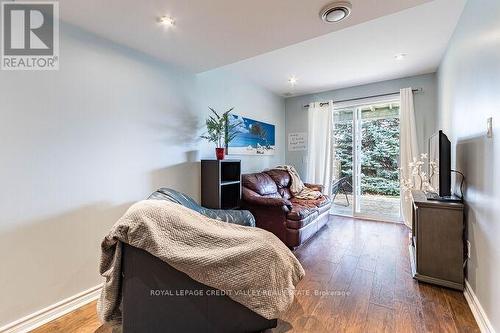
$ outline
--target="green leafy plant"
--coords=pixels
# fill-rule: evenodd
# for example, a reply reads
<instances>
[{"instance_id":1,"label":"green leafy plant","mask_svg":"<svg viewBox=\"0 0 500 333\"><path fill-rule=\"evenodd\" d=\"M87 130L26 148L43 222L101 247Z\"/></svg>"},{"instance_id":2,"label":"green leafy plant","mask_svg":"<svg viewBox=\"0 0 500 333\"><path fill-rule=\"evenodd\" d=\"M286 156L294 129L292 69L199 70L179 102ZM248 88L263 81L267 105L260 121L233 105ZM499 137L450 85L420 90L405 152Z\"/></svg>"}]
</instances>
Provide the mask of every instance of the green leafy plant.
<instances>
[{"instance_id":1,"label":"green leafy plant","mask_svg":"<svg viewBox=\"0 0 500 333\"><path fill-rule=\"evenodd\" d=\"M230 113L235 109L231 108L222 114L220 114L215 110L209 106L211 113L206 121L206 128L207 130L205 134L200 137L204 139L215 144L217 148L222 148L227 147L232 140L236 137L238 133L236 129L240 124L242 122L230 123L229 118Z\"/></svg>"}]
</instances>

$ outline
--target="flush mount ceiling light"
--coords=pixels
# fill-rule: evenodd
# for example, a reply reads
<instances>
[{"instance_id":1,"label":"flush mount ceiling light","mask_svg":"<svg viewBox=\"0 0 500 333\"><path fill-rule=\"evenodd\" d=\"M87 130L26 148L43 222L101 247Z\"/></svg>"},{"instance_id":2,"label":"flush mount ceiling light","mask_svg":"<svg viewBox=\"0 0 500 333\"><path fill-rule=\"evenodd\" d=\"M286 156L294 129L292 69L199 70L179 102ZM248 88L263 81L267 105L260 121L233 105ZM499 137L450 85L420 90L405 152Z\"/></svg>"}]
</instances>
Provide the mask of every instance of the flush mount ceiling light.
<instances>
[{"instance_id":1,"label":"flush mount ceiling light","mask_svg":"<svg viewBox=\"0 0 500 333\"><path fill-rule=\"evenodd\" d=\"M399 53L395 55L394 58L398 61L400 61L404 59L407 55L408 54L403 53Z\"/></svg>"},{"instance_id":2,"label":"flush mount ceiling light","mask_svg":"<svg viewBox=\"0 0 500 333\"><path fill-rule=\"evenodd\" d=\"M320 16L323 21L327 23L336 23L341 21L347 18L351 14L352 8L352 4L347 1L338 1L330 4L324 7L320 12Z\"/></svg>"},{"instance_id":3,"label":"flush mount ceiling light","mask_svg":"<svg viewBox=\"0 0 500 333\"><path fill-rule=\"evenodd\" d=\"M172 17L166 16L160 16L157 21L162 25L166 26L167 27L171 27L175 25L175 21Z\"/></svg>"},{"instance_id":4,"label":"flush mount ceiling light","mask_svg":"<svg viewBox=\"0 0 500 333\"><path fill-rule=\"evenodd\" d=\"M296 85L298 81L297 77L293 76L289 78L288 82L293 86L295 86Z\"/></svg>"}]
</instances>

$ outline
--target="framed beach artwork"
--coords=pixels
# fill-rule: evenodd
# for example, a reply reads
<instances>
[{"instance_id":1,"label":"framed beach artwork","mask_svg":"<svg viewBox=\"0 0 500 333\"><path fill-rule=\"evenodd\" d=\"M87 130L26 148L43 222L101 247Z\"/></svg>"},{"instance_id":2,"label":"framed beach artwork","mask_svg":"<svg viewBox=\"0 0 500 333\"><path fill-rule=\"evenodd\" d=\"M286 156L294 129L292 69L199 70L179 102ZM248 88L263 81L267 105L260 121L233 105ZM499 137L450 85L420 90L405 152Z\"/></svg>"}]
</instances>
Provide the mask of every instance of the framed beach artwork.
<instances>
[{"instance_id":1,"label":"framed beach artwork","mask_svg":"<svg viewBox=\"0 0 500 333\"><path fill-rule=\"evenodd\" d=\"M275 144L275 125L270 124L247 118L237 115L230 115L229 120L231 124L235 125L234 129L236 136L229 144L227 153L230 155L274 155L276 147Z\"/></svg>"}]
</instances>

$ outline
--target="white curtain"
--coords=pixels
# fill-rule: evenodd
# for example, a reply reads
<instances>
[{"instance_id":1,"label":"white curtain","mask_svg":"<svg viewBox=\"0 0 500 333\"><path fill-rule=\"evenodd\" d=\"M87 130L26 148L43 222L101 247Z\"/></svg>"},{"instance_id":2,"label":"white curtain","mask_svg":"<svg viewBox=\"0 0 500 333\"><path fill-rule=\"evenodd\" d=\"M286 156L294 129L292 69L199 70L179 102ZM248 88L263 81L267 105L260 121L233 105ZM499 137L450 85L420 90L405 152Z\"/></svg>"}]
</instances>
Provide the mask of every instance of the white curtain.
<instances>
[{"instance_id":1,"label":"white curtain","mask_svg":"<svg viewBox=\"0 0 500 333\"><path fill-rule=\"evenodd\" d=\"M409 165L414 159L419 157L415 120L413 96L412 88L400 89L400 160L401 176L405 178L409 178ZM401 205L403 217L406 224L411 228L411 215L412 217L411 201L405 193L401 193Z\"/></svg>"},{"instance_id":2,"label":"white curtain","mask_svg":"<svg viewBox=\"0 0 500 333\"><path fill-rule=\"evenodd\" d=\"M330 194L333 160L332 162L333 118L333 103L331 100L327 106L321 106L320 103L310 103L308 111L308 149L306 175L306 182L310 183L323 185L325 194Z\"/></svg>"}]
</instances>

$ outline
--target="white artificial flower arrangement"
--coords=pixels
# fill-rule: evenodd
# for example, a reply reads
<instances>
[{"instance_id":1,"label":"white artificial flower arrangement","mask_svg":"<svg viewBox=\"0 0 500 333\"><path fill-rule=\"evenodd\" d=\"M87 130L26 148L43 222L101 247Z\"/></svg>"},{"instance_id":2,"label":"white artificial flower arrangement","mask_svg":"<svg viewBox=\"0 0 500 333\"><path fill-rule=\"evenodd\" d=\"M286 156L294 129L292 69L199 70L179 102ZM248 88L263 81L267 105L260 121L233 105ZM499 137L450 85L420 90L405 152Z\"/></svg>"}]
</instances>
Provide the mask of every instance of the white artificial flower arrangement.
<instances>
[{"instance_id":1,"label":"white artificial flower arrangement","mask_svg":"<svg viewBox=\"0 0 500 333\"><path fill-rule=\"evenodd\" d=\"M428 154L421 154L418 160L415 156L412 162L409 163L408 168L408 176L407 178L403 176L403 168L400 168L400 177L401 189L404 194L406 200L410 200L410 195L412 190L419 190L427 192L435 192L435 189L431 186L431 181L433 177L439 174L438 164L434 161L429 161L429 169L427 173L424 168L428 159Z\"/></svg>"}]
</instances>

